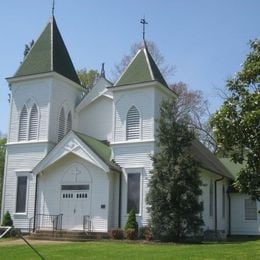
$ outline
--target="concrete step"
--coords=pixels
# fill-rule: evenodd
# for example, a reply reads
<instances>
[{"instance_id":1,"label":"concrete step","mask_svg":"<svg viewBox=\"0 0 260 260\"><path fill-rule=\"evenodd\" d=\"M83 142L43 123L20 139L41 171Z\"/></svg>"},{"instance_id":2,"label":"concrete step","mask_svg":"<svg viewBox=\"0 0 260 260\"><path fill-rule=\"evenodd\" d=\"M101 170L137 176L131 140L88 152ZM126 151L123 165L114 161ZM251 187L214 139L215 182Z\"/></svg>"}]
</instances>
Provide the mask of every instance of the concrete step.
<instances>
[{"instance_id":1,"label":"concrete step","mask_svg":"<svg viewBox=\"0 0 260 260\"><path fill-rule=\"evenodd\" d=\"M109 234L105 232L86 232L88 233L81 231L51 231L41 230L37 230L37 231L31 234L30 237L32 239L52 240L72 241L86 241L102 239L106 239L110 238Z\"/></svg>"}]
</instances>

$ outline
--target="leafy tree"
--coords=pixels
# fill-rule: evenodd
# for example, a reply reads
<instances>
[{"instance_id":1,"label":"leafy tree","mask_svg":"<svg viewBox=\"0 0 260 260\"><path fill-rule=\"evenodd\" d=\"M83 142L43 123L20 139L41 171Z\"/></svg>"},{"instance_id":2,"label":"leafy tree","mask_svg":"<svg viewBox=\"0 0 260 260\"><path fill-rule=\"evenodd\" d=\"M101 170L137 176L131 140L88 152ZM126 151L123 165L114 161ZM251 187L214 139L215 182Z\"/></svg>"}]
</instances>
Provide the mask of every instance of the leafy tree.
<instances>
[{"instance_id":1,"label":"leafy tree","mask_svg":"<svg viewBox=\"0 0 260 260\"><path fill-rule=\"evenodd\" d=\"M129 212L127 222L125 226L125 232L128 229L134 229L137 236L138 230L138 224L136 220L136 217L135 210L133 209Z\"/></svg>"},{"instance_id":2,"label":"leafy tree","mask_svg":"<svg viewBox=\"0 0 260 260\"><path fill-rule=\"evenodd\" d=\"M5 150L6 138L0 138L0 212L1 210L2 195L3 181L4 172L5 158Z\"/></svg>"},{"instance_id":3,"label":"leafy tree","mask_svg":"<svg viewBox=\"0 0 260 260\"><path fill-rule=\"evenodd\" d=\"M100 76L100 74L97 70L93 70L93 69L88 70L85 68L78 70L77 73L81 83L81 85L90 90L93 86L93 83L94 85L96 79Z\"/></svg>"},{"instance_id":4,"label":"leafy tree","mask_svg":"<svg viewBox=\"0 0 260 260\"><path fill-rule=\"evenodd\" d=\"M231 79L227 80L226 87L229 93L229 95L220 108L215 114L210 124L214 127L214 133L219 146L221 148L226 151L235 163L239 163L244 165L240 172L235 184L239 191L246 193L259 200L260 198L260 40L250 41L251 51L247 56L239 72Z\"/></svg>"},{"instance_id":5,"label":"leafy tree","mask_svg":"<svg viewBox=\"0 0 260 260\"><path fill-rule=\"evenodd\" d=\"M29 44L25 44L24 55L24 59L26 57L30 50L33 46L34 44L34 40L32 40Z\"/></svg>"},{"instance_id":6,"label":"leafy tree","mask_svg":"<svg viewBox=\"0 0 260 260\"><path fill-rule=\"evenodd\" d=\"M200 186L202 185L199 174L198 164L189 153L189 148L194 137L194 133L188 129L185 121L178 117L178 109L175 102L165 101L161 104L159 124L157 134L157 144L159 149L157 153L152 157L154 168L151 173L151 178L149 184L149 191L147 197L147 201L149 205L149 210L151 217L151 223L154 236L160 239L171 241L181 239L188 235L194 235L198 234L203 223L201 213L203 209L203 205L199 201L199 197L202 193Z\"/></svg>"}]
</instances>

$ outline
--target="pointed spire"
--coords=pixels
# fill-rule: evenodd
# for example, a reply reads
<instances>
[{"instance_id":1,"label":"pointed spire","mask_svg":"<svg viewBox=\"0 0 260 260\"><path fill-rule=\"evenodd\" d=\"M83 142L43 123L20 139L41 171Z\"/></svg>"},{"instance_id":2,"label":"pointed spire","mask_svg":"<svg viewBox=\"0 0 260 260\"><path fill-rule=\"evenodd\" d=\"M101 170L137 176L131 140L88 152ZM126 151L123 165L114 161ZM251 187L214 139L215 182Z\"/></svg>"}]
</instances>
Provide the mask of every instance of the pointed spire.
<instances>
[{"instance_id":1,"label":"pointed spire","mask_svg":"<svg viewBox=\"0 0 260 260\"><path fill-rule=\"evenodd\" d=\"M115 86L123 85L127 85L140 83L152 81L156 81L160 82L164 86L168 87L168 86L161 73L159 69L148 50L148 48L146 43L144 40L144 46L139 50L126 69L122 74L119 79L115 84Z\"/></svg>"},{"instance_id":2,"label":"pointed spire","mask_svg":"<svg viewBox=\"0 0 260 260\"><path fill-rule=\"evenodd\" d=\"M101 77L105 78L105 71L104 67L105 63L102 63L102 66L100 76Z\"/></svg>"},{"instance_id":3,"label":"pointed spire","mask_svg":"<svg viewBox=\"0 0 260 260\"><path fill-rule=\"evenodd\" d=\"M55 0L53 0L52 5L52 15L54 18L55 5Z\"/></svg>"},{"instance_id":4,"label":"pointed spire","mask_svg":"<svg viewBox=\"0 0 260 260\"><path fill-rule=\"evenodd\" d=\"M53 15L49 22L29 52L17 71L13 77L32 75L50 72L56 72L79 84L80 84L78 77L68 52L58 28L55 19Z\"/></svg>"}]
</instances>

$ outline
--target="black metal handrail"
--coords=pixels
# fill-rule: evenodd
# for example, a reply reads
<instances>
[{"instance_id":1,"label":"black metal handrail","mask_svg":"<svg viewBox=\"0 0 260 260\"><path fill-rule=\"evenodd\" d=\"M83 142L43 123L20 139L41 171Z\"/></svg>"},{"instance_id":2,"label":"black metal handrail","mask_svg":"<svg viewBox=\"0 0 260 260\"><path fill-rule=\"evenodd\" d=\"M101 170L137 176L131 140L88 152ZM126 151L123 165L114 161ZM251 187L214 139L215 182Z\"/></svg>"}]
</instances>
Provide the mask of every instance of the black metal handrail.
<instances>
[{"instance_id":1,"label":"black metal handrail","mask_svg":"<svg viewBox=\"0 0 260 260\"><path fill-rule=\"evenodd\" d=\"M89 215L84 215L83 218L83 230L86 232L91 232L92 226L91 220Z\"/></svg>"},{"instance_id":2,"label":"black metal handrail","mask_svg":"<svg viewBox=\"0 0 260 260\"><path fill-rule=\"evenodd\" d=\"M62 218L63 214L54 215L42 214L37 214L35 223L36 221L35 229L38 230L54 230L52 231L58 230L62 230Z\"/></svg>"}]
</instances>

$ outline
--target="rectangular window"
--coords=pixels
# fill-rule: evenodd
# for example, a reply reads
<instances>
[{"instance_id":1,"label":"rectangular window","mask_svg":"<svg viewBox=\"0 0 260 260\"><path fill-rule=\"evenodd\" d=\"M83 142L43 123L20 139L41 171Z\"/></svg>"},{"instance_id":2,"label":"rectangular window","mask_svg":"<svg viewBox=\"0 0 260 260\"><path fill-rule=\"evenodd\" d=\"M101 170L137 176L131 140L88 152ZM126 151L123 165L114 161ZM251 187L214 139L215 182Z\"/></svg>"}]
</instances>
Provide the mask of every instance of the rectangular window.
<instances>
[{"instance_id":1,"label":"rectangular window","mask_svg":"<svg viewBox=\"0 0 260 260\"><path fill-rule=\"evenodd\" d=\"M16 205L16 212L19 213L24 213L26 211L26 207L27 183L27 176L18 176L17 181L17 188Z\"/></svg>"},{"instance_id":2,"label":"rectangular window","mask_svg":"<svg viewBox=\"0 0 260 260\"><path fill-rule=\"evenodd\" d=\"M133 209L134 209L136 214L139 214L140 204L140 173L129 173L127 183L128 183L127 196L127 213L128 213Z\"/></svg>"},{"instance_id":3,"label":"rectangular window","mask_svg":"<svg viewBox=\"0 0 260 260\"><path fill-rule=\"evenodd\" d=\"M249 199L245 199L245 220L257 220L257 212L256 201L254 200Z\"/></svg>"}]
</instances>

